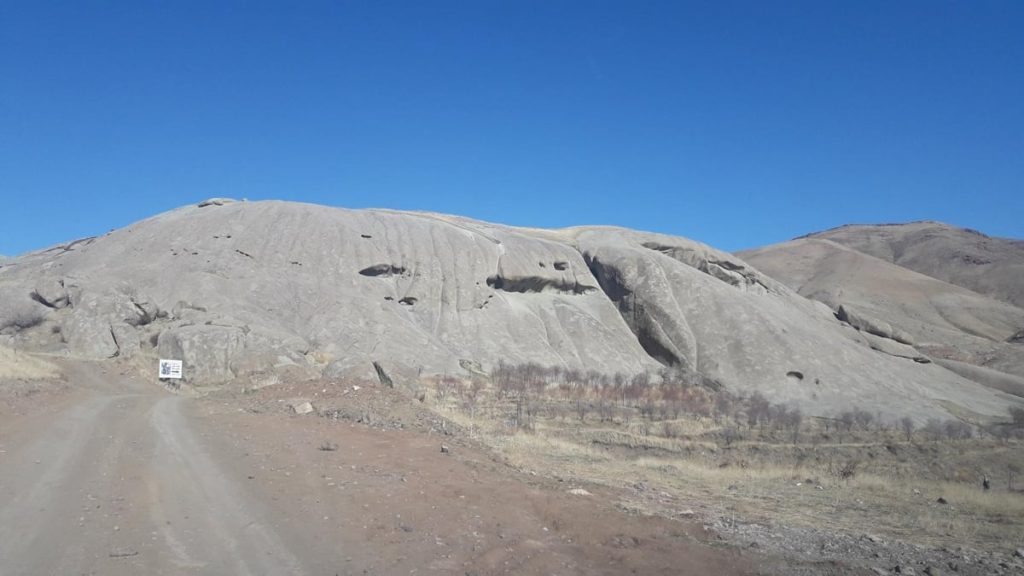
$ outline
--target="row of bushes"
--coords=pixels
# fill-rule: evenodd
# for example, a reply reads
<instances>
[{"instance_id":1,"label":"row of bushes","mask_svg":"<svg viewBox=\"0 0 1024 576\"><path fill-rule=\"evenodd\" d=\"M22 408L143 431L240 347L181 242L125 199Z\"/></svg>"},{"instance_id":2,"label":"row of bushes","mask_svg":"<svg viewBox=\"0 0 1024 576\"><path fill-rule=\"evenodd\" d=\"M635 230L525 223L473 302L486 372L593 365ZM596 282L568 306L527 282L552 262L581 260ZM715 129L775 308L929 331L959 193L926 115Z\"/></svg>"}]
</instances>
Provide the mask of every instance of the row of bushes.
<instances>
[{"instance_id":1,"label":"row of bushes","mask_svg":"<svg viewBox=\"0 0 1024 576\"><path fill-rule=\"evenodd\" d=\"M732 394L713 381L684 369L666 368L656 374L645 372L633 375L613 374L543 366L535 363L513 364L499 362L490 375L491 391L496 400L511 407L510 422L514 427L530 429L538 416L564 418L570 415L582 421L595 417L602 422L627 423L636 417L651 423L677 420L684 416L711 418L720 424L719 437L727 444L755 430L763 440L783 438L797 442L806 427L806 418L798 407L773 403L759 391L748 396ZM1003 438L1024 435L1024 410L1013 408L1011 412L1011 424L994 426L983 430L957 420L928 420L920 429L910 417L892 420L862 409L847 410L830 417L814 419L825 438L870 432L902 434L908 442L917 436L929 440L965 440L984 433ZM474 412L487 386L484 378L478 376L467 382L446 376L437 383L437 398L443 403L454 396L469 411ZM679 435L675 428L662 426L667 437ZM656 426L644 425L643 430L658 430Z\"/></svg>"}]
</instances>

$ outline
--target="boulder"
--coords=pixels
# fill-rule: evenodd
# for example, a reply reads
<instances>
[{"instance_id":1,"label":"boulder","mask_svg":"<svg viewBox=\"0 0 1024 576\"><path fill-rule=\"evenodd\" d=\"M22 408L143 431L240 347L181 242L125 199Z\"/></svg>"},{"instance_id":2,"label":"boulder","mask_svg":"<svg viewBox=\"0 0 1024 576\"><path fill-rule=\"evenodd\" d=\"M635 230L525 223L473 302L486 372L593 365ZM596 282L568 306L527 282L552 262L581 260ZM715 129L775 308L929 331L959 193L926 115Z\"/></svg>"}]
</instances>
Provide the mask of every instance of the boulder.
<instances>
[{"instance_id":1,"label":"boulder","mask_svg":"<svg viewBox=\"0 0 1024 576\"><path fill-rule=\"evenodd\" d=\"M227 382L236 376L232 363L245 351L245 335L242 329L236 327L205 325L188 325L171 328L160 333L157 345L157 353L161 358L183 360L184 380L195 383L211 384Z\"/></svg>"},{"instance_id":2,"label":"boulder","mask_svg":"<svg viewBox=\"0 0 1024 576\"><path fill-rule=\"evenodd\" d=\"M117 356L124 358L131 358L137 355L141 349L141 339L138 330L134 327L127 324L116 324L111 326L110 330L117 348Z\"/></svg>"},{"instance_id":3,"label":"boulder","mask_svg":"<svg viewBox=\"0 0 1024 576\"><path fill-rule=\"evenodd\" d=\"M905 344L893 339L881 337L869 332L862 332L861 335L869 347L877 351L896 357L909 359L921 363L930 363L931 359L917 350L912 346Z\"/></svg>"},{"instance_id":4,"label":"boulder","mask_svg":"<svg viewBox=\"0 0 1024 576\"><path fill-rule=\"evenodd\" d=\"M50 308L64 308L70 304L70 297L63 280L50 277L45 277L37 281L31 294L31 297L38 302Z\"/></svg>"},{"instance_id":5,"label":"boulder","mask_svg":"<svg viewBox=\"0 0 1024 576\"><path fill-rule=\"evenodd\" d=\"M909 345L913 344L911 337L904 331L894 327L887 322L873 318L853 309L849 304L840 305L836 313L837 319L850 325L859 330L867 333L873 335L894 340L899 343Z\"/></svg>"},{"instance_id":6,"label":"boulder","mask_svg":"<svg viewBox=\"0 0 1024 576\"><path fill-rule=\"evenodd\" d=\"M61 332L66 343L69 353L73 356L86 359L99 360L115 357L120 353L109 321L103 316L75 311L77 312L65 318L61 324Z\"/></svg>"}]
</instances>

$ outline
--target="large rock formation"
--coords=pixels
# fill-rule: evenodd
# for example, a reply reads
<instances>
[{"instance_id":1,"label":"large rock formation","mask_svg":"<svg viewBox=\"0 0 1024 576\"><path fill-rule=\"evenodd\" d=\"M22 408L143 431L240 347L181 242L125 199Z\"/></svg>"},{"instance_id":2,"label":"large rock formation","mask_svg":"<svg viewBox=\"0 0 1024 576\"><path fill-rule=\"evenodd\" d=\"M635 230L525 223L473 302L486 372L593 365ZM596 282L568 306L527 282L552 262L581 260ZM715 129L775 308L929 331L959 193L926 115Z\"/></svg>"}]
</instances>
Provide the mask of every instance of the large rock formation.
<instances>
[{"instance_id":1,"label":"large rock formation","mask_svg":"<svg viewBox=\"0 0 1024 576\"><path fill-rule=\"evenodd\" d=\"M779 402L796 402L812 413L828 413L857 406L892 414L939 415L954 407L960 414L1001 415L1017 400L1003 392L987 389L936 364L926 364L896 341L883 353L874 336L839 321L828 306L807 299L731 255L686 239L613 228L586 227L558 230L513 228L444 215L376 210L354 211L285 202L231 202L220 199L168 212L98 238L85 239L19 257L0 267L0 332L9 344L102 359L114 356L181 358L192 383L211 384L284 369L300 375L358 376L399 380L430 374L468 374L498 363L528 361L609 372L634 373L670 365L693 372L701 382L741 392L761 391Z\"/></svg>"}]
</instances>

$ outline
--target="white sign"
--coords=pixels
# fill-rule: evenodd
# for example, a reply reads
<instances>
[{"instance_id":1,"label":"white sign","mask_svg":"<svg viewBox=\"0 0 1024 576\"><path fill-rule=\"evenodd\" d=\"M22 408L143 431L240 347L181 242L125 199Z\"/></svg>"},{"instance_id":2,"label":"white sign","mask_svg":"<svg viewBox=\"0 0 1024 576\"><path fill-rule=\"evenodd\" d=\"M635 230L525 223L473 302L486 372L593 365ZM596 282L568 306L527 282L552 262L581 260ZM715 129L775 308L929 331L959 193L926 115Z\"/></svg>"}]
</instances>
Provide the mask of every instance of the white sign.
<instances>
[{"instance_id":1,"label":"white sign","mask_svg":"<svg viewBox=\"0 0 1024 576\"><path fill-rule=\"evenodd\" d=\"M179 360L161 359L159 361L159 378L181 379L183 372L183 362Z\"/></svg>"}]
</instances>

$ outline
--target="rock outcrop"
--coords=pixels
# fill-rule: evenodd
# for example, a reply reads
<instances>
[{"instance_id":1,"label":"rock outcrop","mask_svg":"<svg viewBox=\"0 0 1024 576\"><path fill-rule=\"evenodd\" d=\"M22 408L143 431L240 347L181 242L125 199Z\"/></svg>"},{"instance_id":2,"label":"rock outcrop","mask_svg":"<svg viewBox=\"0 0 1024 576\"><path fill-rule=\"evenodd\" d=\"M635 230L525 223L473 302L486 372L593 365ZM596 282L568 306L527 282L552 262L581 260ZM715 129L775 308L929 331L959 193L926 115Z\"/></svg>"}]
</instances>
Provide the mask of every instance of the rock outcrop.
<instances>
[{"instance_id":1,"label":"rock outcrop","mask_svg":"<svg viewBox=\"0 0 1024 576\"><path fill-rule=\"evenodd\" d=\"M865 334L836 319L835 308L807 299L737 257L686 239L615 228L585 227L557 230L513 228L444 215L380 210L346 210L294 203L210 201L162 214L108 234L27 254L0 267L0 332L8 343L91 358L130 357L142 362L162 356L184 360L186 382L206 385L290 370L298 375L381 380L412 391L425 374L483 374L498 362L531 362L605 372L635 373L670 365L691 373L697 382L746 394L757 391L821 414L857 406L894 414L939 415L949 406L980 415L1002 415L1014 397L981 386L922 358L895 340L886 355L867 346ZM910 341L877 319L891 320L853 301L862 318L873 317L872 331Z\"/></svg>"}]
</instances>

